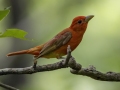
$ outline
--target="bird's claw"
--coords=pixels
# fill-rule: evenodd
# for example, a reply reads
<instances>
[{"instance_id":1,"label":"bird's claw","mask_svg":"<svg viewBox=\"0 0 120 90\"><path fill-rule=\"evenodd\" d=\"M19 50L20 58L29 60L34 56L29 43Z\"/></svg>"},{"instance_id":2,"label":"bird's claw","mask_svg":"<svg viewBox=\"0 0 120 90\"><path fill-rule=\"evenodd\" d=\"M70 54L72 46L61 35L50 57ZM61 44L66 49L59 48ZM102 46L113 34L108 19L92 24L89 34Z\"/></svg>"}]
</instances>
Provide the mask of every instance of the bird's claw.
<instances>
[{"instance_id":1,"label":"bird's claw","mask_svg":"<svg viewBox=\"0 0 120 90\"><path fill-rule=\"evenodd\" d=\"M38 60L34 59L34 63L33 68L36 69L37 61Z\"/></svg>"},{"instance_id":2,"label":"bird's claw","mask_svg":"<svg viewBox=\"0 0 120 90\"><path fill-rule=\"evenodd\" d=\"M33 68L36 69L36 64L35 65L34 63Z\"/></svg>"}]
</instances>

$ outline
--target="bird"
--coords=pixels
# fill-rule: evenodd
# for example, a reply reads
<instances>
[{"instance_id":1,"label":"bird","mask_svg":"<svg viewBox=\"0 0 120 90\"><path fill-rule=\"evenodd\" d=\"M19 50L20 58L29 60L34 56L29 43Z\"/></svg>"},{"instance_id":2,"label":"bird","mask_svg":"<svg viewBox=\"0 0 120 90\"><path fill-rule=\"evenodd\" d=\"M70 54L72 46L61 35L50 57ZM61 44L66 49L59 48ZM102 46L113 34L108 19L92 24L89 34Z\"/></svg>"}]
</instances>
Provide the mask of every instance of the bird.
<instances>
[{"instance_id":1,"label":"bird","mask_svg":"<svg viewBox=\"0 0 120 90\"><path fill-rule=\"evenodd\" d=\"M47 58L47 59L51 58L55 58L59 59L63 57L63 56L67 54L67 48L69 44L72 52L78 45L79 45L82 40L84 34L87 28L88 22L95 16L93 15L89 15L87 16L78 16L73 19L71 25L67 28L63 30L52 38L52 39L43 44L39 45L29 49L13 52L7 54L7 56L19 55L24 54L29 54L34 55L34 63L33 67L35 68L37 63L37 59L40 58Z\"/></svg>"}]
</instances>

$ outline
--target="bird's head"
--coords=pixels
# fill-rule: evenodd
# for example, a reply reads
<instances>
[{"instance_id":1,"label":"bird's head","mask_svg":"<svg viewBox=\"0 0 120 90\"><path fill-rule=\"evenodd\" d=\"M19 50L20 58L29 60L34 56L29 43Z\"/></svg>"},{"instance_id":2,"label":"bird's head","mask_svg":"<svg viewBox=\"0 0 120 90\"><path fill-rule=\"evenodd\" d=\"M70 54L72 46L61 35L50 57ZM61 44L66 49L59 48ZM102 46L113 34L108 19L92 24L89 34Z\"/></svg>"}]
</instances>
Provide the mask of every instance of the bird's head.
<instances>
[{"instance_id":1,"label":"bird's head","mask_svg":"<svg viewBox=\"0 0 120 90\"><path fill-rule=\"evenodd\" d=\"M94 16L95 15L90 15L88 16L78 16L74 18L70 27L72 30L77 31L85 31L87 27L87 25L90 19L91 20Z\"/></svg>"}]
</instances>

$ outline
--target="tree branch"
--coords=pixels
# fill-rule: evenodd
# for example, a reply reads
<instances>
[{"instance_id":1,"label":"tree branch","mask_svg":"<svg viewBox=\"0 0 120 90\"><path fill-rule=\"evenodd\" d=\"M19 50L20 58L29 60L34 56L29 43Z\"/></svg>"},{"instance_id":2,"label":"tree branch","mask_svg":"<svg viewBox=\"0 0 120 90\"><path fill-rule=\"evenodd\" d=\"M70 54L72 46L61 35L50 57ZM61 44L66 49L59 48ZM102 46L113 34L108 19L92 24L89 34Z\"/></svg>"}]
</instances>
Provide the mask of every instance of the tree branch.
<instances>
[{"instance_id":1,"label":"tree branch","mask_svg":"<svg viewBox=\"0 0 120 90\"><path fill-rule=\"evenodd\" d=\"M0 86L8 90L20 90L16 88L2 83L0 81Z\"/></svg>"},{"instance_id":2,"label":"tree branch","mask_svg":"<svg viewBox=\"0 0 120 90\"><path fill-rule=\"evenodd\" d=\"M120 73L111 72L103 73L99 71L98 72L94 66L91 66L87 68L82 68L82 67L78 62L77 64L75 60L71 55L70 45L69 47L68 45L67 52L68 53L66 59L60 61L52 64L43 65L39 66L40 65L36 66L36 69L33 68L33 66L28 67L24 68L10 68L0 69L0 75L16 74L31 74L39 72L51 71L59 69L66 68L70 67L71 69L70 71L72 74L81 75L87 76L97 80L106 81L120 81Z\"/></svg>"},{"instance_id":3,"label":"tree branch","mask_svg":"<svg viewBox=\"0 0 120 90\"><path fill-rule=\"evenodd\" d=\"M80 75L82 75L87 76L97 80L104 81L115 81L120 82L120 73L110 72L112 71L104 73L103 73L99 71L96 70L94 66L90 66L87 68L81 68L81 70L75 70L73 69L69 71L73 74Z\"/></svg>"}]
</instances>

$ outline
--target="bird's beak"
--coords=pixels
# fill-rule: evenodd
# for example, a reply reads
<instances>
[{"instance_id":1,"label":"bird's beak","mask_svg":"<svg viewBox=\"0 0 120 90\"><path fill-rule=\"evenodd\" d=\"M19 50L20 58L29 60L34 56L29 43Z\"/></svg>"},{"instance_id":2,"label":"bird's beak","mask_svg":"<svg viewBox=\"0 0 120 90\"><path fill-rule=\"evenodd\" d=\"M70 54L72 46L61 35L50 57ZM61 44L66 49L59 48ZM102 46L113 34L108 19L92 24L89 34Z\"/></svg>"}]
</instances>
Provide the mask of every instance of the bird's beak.
<instances>
[{"instance_id":1,"label":"bird's beak","mask_svg":"<svg viewBox=\"0 0 120 90\"><path fill-rule=\"evenodd\" d=\"M86 15L85 22L87 22L93 18L95 16L93 15L88 15L87 17Z\"/></svg>"}]
</instances>

